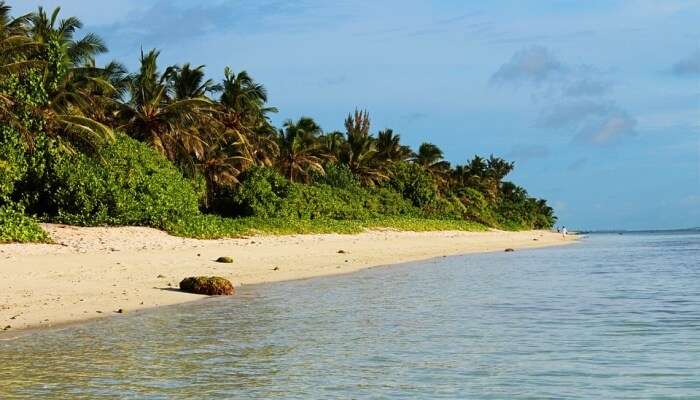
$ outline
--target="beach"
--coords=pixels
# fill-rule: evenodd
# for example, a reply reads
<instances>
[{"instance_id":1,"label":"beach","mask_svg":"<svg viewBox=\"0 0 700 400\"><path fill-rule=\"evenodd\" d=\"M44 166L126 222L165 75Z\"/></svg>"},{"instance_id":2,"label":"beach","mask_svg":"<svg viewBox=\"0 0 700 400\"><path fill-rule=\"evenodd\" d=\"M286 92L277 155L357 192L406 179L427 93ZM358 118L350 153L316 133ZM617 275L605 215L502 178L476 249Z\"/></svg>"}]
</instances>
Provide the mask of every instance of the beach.
<instances>
[{"instance_id":1,"label":"beach","mask_svg":"<svg viewBox=\"0 0 700 400\"><path fill-rule=\"evenodd\" d=\"M179 281L188 276L214 275L229 279L236 286L300 279L354 272L366 268L459 254L532 248L572 243L576 237L544 231L508 232L504 231L472 232L445 231L435 232L402 232L390 230L376 230L354 235L326 234L279 236L255 236L244 238L213 240L199 240L174 237L156 229L136 227L77 227L44 223L43 227L56 244L4 244L0 246L0 333L54 326L127 313L134 311L198 300L204 297L177 291ZM231 264L217 263L216 259L222 256L234 257Z\"/></svg>"}]
</instances>

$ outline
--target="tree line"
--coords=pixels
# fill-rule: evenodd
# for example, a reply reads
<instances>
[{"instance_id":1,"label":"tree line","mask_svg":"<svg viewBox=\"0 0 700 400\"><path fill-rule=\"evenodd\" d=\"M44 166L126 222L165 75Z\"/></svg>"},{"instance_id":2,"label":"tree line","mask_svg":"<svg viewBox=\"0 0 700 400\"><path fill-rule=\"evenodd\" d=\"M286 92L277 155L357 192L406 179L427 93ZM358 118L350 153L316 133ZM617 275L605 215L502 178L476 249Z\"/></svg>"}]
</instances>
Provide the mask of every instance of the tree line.
<instances>
[{"instance_id":1,"label":"tree line","mask_svg":"<svg viewBox=\"0 0 700 400\"><path fill-rule=\"evenodd\" d=\"M235 198L264 170L284 178L289 184L311 186L325 185L346 189L350 183L370 194L382 189L395 191L414 207L424 210L431 203L431 211L423 216L468 219L489 225L517 228L548 228L556 221L553 211L544 200L531 198L524 189L503 179L515 168L513 163L494 156L486 158L476 156L464 165L451 165L436 144L424 143L416 150L402 144L400 135L389 128L372 133L368 111L356 109L344 121L344 131L326 132L310 117L287 121L277 129L269 118L277 109L268 105L267 90L246 72L226 68L220 82L208 79L203 65L186 64L159 66L159 50L141 51L138 70L131 72L117 60L98 67L96 57L107 53L107 45L94 33L80 34L83 23L75 17L61 18L59 7L51 12L41 8L30 14L13 17L9 5L0 0L0 141L7 150L0 160L0 203L18 202L42 182L42 169L49 170L47 159L74 156L101 158L101 149L112 145L125 135L147 146L164 157L201 192L199 206L204 212L237 215ZM48 214L35 202L30 211L35 214ZM339 176L349 182L338 184Z\"/></svg>"}]
</instances>

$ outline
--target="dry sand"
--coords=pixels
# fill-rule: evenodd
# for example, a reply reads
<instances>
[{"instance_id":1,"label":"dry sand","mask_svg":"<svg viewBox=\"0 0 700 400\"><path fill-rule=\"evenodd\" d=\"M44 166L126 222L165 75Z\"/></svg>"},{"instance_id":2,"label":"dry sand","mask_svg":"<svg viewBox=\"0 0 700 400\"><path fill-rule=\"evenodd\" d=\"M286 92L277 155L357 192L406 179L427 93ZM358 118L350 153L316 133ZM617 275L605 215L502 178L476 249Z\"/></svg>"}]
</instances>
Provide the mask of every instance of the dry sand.
<instances>
[{"instance_id":1,"label":"dry sand","mask_svg":"<svg viewBox=\"0 0 700 400\"><path fill-rule=\"evenodd\" d=\"M559 234L542 231L514 232L415 232L373 231L355 235L324 234L320 235L259 236L242 239L200 240L173 237L155 229L135 227L87 228L46 224L45 228L58 245L0 244L0 333L16 332L28 328L46 327L112 315L121 308L125 312L196 300L203 297L174 290L184 276L215 275L230 279L235 286L347 273L374 266L406 262L441 256L490 251L502 251L506 248L522 249L570 243L575 237L564 238ZM232 256L235 260L234 264L223 264L213 261L220 256Z\"/></svg>"}]
</instances>

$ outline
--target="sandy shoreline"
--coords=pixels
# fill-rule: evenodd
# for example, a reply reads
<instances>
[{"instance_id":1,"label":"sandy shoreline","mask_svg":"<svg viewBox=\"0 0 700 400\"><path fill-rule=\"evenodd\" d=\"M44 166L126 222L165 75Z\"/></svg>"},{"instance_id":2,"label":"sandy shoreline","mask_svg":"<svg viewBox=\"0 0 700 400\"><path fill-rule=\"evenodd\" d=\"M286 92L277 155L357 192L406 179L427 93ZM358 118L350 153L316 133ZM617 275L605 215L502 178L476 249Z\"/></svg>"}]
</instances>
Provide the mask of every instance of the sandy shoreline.
<instances>
[{"instance_id":1,"label":"sandy shoreline","mask_svg":"<svg viewBox=\"0 0 700 400\"><path fill-rule=\"evenodd\" d=\"M0 334L21 330L48 327L113 315L121 308L126 312L197 300L203 297L173 290L184 277L198 275L218 275L230 279L236 286L348 273L375 266L420 260L439 256L503 250L509 247L517 249L540 247L570 243L575 237L564 239L558 234L542 231L514 232L411 232L375 231L354 235L325 234L321 235L261 236L242 239L200 240L173 237L154 229L133 227L111 228L84 228L46 224L45 228L58 245L0 244ZM233 256L234 264L221 264L214 261L218 256Z\"/></svg>"}]
</instances>

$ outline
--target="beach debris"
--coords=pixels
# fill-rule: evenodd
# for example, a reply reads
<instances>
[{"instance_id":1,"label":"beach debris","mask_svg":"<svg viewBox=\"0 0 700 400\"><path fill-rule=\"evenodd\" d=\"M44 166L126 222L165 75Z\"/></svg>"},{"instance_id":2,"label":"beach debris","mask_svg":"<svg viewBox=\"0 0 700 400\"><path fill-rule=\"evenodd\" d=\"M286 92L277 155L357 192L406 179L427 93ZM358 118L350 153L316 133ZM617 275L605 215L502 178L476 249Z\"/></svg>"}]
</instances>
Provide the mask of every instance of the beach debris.
<instances>
[{"instance_id":1,"label":"beach debris","mask_svg":"<svg viewBox=\"0 0 700 400\"><path fill-rule=\"evenodd\" d=\"M506 247L505 252L513 252L516 251L512 248L507 248Z\"/></svg>"},{"instance_id":2,"label":"beach debris","mask_svg":"<svg viewBox=\"0 0 700 400\"><path fill-rule=\"evenodd\" d=\"M197 257L200 257L201 255L201 253L197 253Z\"/></svg>"},{"instance_id":3,"label":"beach debris","mask_svg":"<svg viewBox=\"0 0 700 400\"><path fill-rule=\"evenodd\" d=\"M102 314L103 312L99 310L97 310L96 313Z\"/></svg>"},{"instance_id":4,"label":"beach debris","mask_svg":"<svg viewBox=\"0 0 700 400\"><path fill-rule=\"evenodd\" d=\"M346 251L341 249L340 251L339 249L337 253L340 254L346 254Z\"/></svg>"},{"instance_id":5,"label":"beach debris","mask_svg":"<svg viewBox=\"0 0 700 400\"><path fill-rule=\"evenodd\" d=\"M226 256L222 256L217 259L216 262L221 263L233 263L234 261L232 257Z\"/></svg>"},{"instance_id":6,"label":"beach debris","mask_svg":"<svg viewBox=\"0 0 700 400\"><path fill-rule=\"evenodd\" d=\"M215 295L234 295L235 290L231 282L225 278L213 276L211 277L202 276L198 277L189 277L182 280L179 285L181 290L185 292L212 296Z\"/></svg>"},{"instance_id":7,"label":"beach debris","mask_svg":"<svg viewBox=\"0 0 700 400\"><path fill-rule=\"evenodd\" d=\"M279 269L279 267L275 267L271 270L276 271L280 270Z\"/></svg>"},{"instance_id":8,"label":"beach debris","mask_svg":"<svg viewBox=\"0 0 700 400\"><path fill-rule=\"evenodd\" d=\"M10 327L12 326L8 325L4 327L3 330L3 331L7 331L8 330L12 328Z\"/></svg>"},{"instance_id":9,"label":"beach debris","mask_svg":"<svg viewBox=\"0 0 700 400\"><path fill-rule=\"evenodd\" d=\"M124 312L124 310L120 308L121 309L116 310L115 312L119 314L123 314Z\"/></svg>"},{"instance_id":10,"label":"beach debris","mask_svg":"<svg viewBox=\"0 0 700 400\"><path fill-rule=\"evenodd\" d=\"M161 274L160 273L157 277L158 279L165 278L167 277Z\"/></svg>"}]
</instances>

